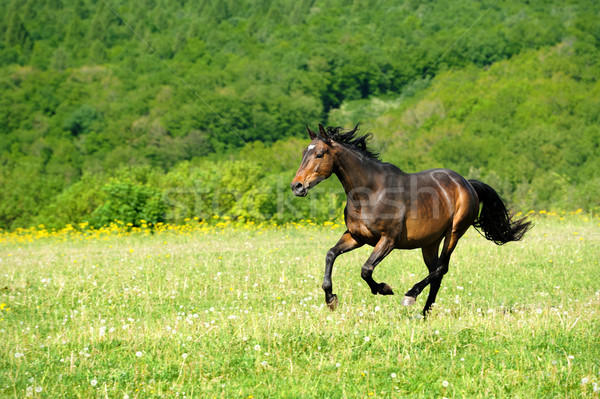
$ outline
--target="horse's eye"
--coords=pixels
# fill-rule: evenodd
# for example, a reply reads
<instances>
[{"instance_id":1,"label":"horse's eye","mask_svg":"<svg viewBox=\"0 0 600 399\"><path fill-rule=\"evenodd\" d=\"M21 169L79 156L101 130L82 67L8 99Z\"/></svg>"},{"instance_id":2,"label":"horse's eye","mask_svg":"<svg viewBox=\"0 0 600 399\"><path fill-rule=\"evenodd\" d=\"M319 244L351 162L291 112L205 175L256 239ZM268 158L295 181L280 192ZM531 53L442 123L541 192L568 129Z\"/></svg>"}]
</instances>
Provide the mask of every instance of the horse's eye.
<instances>
[{"instance_id":1,"label":"horse's eye","mask_svg":"<svg viewBox=\"0 0 600 399\"><path fill-rule=\"evenodd\" d=\"M322 158L324 157L324 153L319 153L318 155L317 153L315 157L318 158Z\"/></svg>"}]
</instances>

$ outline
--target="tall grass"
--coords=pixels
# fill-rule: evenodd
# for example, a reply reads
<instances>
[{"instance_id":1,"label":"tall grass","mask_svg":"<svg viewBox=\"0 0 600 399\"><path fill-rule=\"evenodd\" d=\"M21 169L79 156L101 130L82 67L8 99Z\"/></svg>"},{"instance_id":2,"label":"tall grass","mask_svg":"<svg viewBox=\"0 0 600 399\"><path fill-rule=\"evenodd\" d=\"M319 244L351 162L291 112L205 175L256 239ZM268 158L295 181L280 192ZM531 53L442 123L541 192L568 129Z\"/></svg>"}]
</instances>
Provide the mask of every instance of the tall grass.
<instances>
[{"instance_id":1,"label":"tall grass","mask_svg":"<svg viewBox=\"0 0 600 399\"><path fill-rule=\"evenodd\" d=\"M541 217L523 242L497 247L471 230L458 244L432 315L426 322L418 317L428 291L419 297L415 308L400 307L401 295L427 273L419 251L395 251L375 270L375 280L388 282L398 295L391 297L373 296L360 277L360 268L371 250L365 247L339 257L334 267L333 282L341 304L335 313L328 310L320 287L326 251L344 230L341 226L292 225L285 227L237 227L231 226L200 231L174 229L157 234L135 233L88 236L43 234L20 240L5 233L0 248L0 397L111 397L245 398L370 397L598 397L600 380L600 268L599 263L600 219L580 215Z\"/></svg>"}]
</instances>

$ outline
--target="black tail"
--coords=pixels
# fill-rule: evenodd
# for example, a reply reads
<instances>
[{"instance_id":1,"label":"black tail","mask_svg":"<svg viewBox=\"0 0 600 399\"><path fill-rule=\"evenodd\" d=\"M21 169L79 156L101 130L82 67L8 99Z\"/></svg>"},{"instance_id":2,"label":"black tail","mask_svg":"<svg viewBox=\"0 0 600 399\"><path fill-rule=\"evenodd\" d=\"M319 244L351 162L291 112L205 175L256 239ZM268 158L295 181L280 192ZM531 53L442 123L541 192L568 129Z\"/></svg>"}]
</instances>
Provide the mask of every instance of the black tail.
<instances>
[{"instance_id":1,"label":"black tail","mask_svg":"<svg viewBox=\"0 0 600 399\"><path fill-rule=\"evenodd\" d=\"M476 180L469 180L469 182L475 190L479 198L482 208L480 214L472 225L487 239L492 241L498 245L502 245L508 242L521 240L524 234L532 227L532 223L525 217L514 221L505 202L493 188L486 184Z\"/></svg>"}]
</instances>

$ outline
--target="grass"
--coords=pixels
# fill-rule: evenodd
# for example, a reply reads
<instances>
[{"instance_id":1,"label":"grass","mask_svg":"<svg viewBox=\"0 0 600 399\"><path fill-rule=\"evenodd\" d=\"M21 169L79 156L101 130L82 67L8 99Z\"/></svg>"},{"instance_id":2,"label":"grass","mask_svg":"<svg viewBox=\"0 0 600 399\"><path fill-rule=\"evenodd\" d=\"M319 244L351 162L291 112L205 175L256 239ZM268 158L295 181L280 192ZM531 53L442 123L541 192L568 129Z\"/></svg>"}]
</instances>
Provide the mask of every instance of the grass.
<instances>
[{"instance_id":1,"label":"grass","mask_svg":"<svg viewBox=\"0 0 600 399\"><path fill-rule=\"evenodd\" d=\"M524 241L497 247L470 230L458 245L431 317L426 322L418 317L428 290L419 297L415 308L400 307L401 295L426 274L419 251L395 251L375 270L375 280L388 282L398 295L391 297L373 296L360 277L360 268L371 250L365 247L337 258L332 281L341 303L335 313L328 310L320 287L326 251L343 232L343 226L306 224L284 227L224 226L202 230L166 229L155 235L142 230L129 235L117 230L103 234L38 234L30 232L5 233L0 243L0 397L220 398L401 397L447 398L534 397L598 398L600 380L600 281L599 277L600 219L580 215L540 216Z\"/></svg>"}]
</instances>

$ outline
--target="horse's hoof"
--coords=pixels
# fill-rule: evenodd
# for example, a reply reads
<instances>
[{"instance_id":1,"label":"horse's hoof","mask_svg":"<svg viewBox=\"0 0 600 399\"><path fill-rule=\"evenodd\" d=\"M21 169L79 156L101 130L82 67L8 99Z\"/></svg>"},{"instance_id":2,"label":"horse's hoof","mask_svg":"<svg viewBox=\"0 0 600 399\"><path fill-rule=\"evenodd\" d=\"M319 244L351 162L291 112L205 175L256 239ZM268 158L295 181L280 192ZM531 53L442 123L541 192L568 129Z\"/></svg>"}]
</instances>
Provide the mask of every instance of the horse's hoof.
<instances>
[{"instance_id":1,"label":"horse's hoof","mask_svg":"<svg viewBox=\"0 0 600 399\"><path fill-rule=\"evenodd\" d=\"M394 295L394 293L392 289L389 285L384 283L380 289L379 292L380 295Z\"/></svg>"},{"instance_id":2,"label":"horse's hoof","mask_svg":"<svg viewBox=\"0 0 600 399\"><path fill-rule=\"evenodd\" d=\"M327 303L328 308L332 311L335 311L339 303L337 296L338 295L333 294L331 300L328 302Z\"/></svg>"},{"instance_id":3,"label":"horse's hoof","mask_svg":"<svg viewBox=\"0 0 600 399\"><path fill-rule=\"evenodd\" d=\"M401 305L404 306L411 306L415 304L416 302L416 298L408 296L404 296L401 302Z\"/></svg>"}]
</instances>

